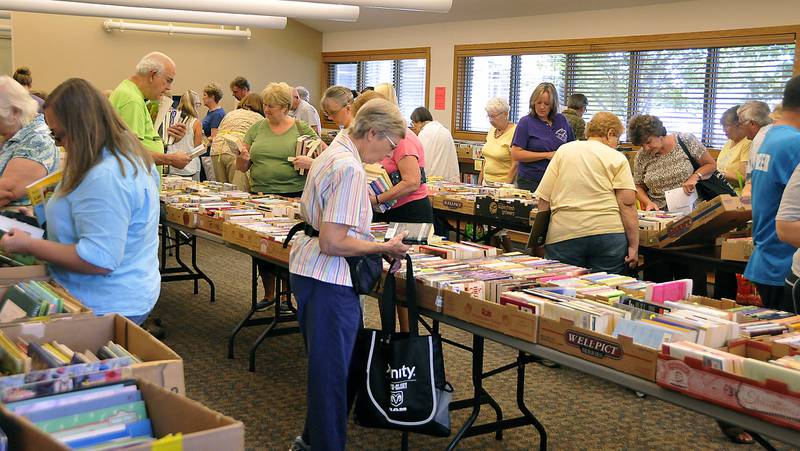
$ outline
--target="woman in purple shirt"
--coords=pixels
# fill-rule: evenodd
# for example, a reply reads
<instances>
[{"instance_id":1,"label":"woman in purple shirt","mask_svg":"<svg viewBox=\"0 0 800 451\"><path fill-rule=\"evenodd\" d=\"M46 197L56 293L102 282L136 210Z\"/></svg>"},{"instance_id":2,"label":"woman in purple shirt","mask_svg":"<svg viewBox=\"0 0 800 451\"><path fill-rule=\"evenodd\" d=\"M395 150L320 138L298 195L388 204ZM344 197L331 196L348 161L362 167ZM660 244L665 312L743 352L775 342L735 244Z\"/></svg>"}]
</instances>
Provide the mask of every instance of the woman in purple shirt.
<instances>
[{"instance_id":1,"label":"woman in purple shirt","mask_svg":"<svg viewBox=\"0 0 800 451\"><path fill-rule=\"evenodd\" d=\"M517 188L526 189L533 192L538 186L550 161L559 147L563 144L575 140L574 134L565 116L558 112L558 95L553 83L542 82L535 88L530 98L530 109L529 114L521 118L516 128L512 143L511 151L512 159L519 163L517 177Z\"/></svg>"}]
</instances>

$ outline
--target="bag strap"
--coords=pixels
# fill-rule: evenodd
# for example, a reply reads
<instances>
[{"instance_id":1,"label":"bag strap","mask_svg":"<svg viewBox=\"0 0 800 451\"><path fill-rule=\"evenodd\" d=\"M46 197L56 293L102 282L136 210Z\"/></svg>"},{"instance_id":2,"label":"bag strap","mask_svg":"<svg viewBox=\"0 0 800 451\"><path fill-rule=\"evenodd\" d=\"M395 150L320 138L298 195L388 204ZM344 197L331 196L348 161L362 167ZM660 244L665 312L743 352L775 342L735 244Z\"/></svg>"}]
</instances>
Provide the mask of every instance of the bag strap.
<instances>
[{"instance_id":1,"label":"bag strap","mask_svg":"<svg viewBox=\"0 0 800 451\"><path fill-rule=\"evenodd\" d=\"M678 143L688 158L695 172L699 169L700 165L690 153L687 148L687 147L682 140L678 134L676 133L675 135Z\"/></svg>"},{"instance_id":2,"label":"bag strap","mask_svg":"<svg viewBox=\"0 0 800 451\"><path fill-rule=\"evenodd\" d=\"M283 248L287 248L289 243L290 243L293 236L299 231L304 230L306 223L304 222L300 222L292 227L289 231L287 235L287 236L283 242Z\"/></svg>"},{"instance_id":3,"label":"bag strap","mask_svg":"<svg viewBox=\"0 0 800 451\"><path fill-rule=\"evenodd\" d=\"M393 334L395 331L395 322L396 286L396 281L394 273L388 273L385 280L379 304L379 310L382 327L382 332L385 334Z\"/></svg>"},{"instance_id":4,"label":"bag strap","mask_svg":"<svg viewBox=\"0 0 800 451\"><path fill-rule=\"evenodd\" d=\"M410 336L415 337L419 335L419 328L418 324L419 318L419 314L417 305L416 286L413 271L413 264L410 256L406 254L406 301L409 315L408 316L409 330Z\"/></svg>"}]
</instances>

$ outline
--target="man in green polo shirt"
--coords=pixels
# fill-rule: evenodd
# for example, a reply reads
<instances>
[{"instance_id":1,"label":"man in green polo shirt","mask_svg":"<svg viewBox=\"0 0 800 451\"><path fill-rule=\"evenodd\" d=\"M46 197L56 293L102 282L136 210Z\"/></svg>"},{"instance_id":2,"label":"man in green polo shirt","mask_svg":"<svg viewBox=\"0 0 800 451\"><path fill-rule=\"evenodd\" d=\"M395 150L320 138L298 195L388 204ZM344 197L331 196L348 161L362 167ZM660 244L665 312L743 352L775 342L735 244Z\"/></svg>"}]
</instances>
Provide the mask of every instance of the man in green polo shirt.
<instances>
[{"instance_id":1,"label":"man in green polo shirt","mask_svg":"<svg viewBox=\"0 0 800 451\"><path fill-rule=\"evenodd\" d=\"M154 128L153 122L146 105L146 100L158 100L170 89L176 73L176 64L166 55L159 52L153 52L144 56L137 65L135 74L121 82L110 95L109 100L118 112L121 118L147 149L151 151L156 164L172 166L181 170L192 160L186 152L178 152L166 154L163 141ZM173 136L179 141L187 132L184 124L175 124L169 128L168 133Z\"/></svg>"}]
</instances>

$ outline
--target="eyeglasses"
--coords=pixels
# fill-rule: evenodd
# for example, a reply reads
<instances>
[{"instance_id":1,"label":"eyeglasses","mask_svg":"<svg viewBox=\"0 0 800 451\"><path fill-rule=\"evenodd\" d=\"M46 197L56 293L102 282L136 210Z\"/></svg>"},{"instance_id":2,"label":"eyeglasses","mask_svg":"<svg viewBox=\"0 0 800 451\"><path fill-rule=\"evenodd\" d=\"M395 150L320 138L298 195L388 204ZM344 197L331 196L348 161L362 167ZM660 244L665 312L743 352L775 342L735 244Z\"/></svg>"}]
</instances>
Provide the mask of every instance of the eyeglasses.
<instances>
[{"instance_id":1,"label":"eyeglasses","mask_svg":"<svg viewBox=\"0 0 800 451\"><path fill-rule=\"evenodd\" d=\"M327 119L331 121L334 121L334 116L344 109L346 107L342 107L334 112L326 112L325 114Z\"/></svg>"},{"instance_id":2,"label":"eyeglasses","mask_svg":"<svg viewBox=\"0 0 800 451\"><path fill-rule=\"evenodd\" d=\"M503 112L499 112L501 113L490 114L492 113L487 113L487 117L490 119L494 119L495 118L503 115L507 113Z\"/></svg>"},{"instance_id":3,"label":"eyeglasses","mask_svg":"<svg viewBox=\"0 0 800 451\"><path fill-rule=\"evenodd\" d=\"M55 131L51 129L50 131L50 135L53 139L56 145L61 146L61 141L64 137L64 133L58 133Z\"/></svg>"},{"instance_id":4,"label":"eyeglasses","mask_svg":"<svg viewBox=\"0 0 800 451\"><path fill-rule=\"evenodd\" d=\"M393 141L385 132L381 132L381 133L385 139L389 142L391 150L394 151L397 147L398 144Z\"/></svg>"}]
</instances>

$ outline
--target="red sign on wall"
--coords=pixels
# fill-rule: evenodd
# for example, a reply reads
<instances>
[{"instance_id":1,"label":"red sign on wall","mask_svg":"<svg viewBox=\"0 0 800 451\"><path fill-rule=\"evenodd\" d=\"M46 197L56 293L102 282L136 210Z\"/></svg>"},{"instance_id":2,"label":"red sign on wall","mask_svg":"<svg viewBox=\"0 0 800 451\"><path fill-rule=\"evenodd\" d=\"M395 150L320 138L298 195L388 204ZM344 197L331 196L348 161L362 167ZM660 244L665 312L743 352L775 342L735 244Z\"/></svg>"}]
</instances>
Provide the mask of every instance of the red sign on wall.
<instances>
[{"instance_id":1,"label":"red sign on wall","mask_svg":"<svg viewBox=\"0 0 800 451\"><path fill-rule=\"evenodd\" d=\"M441 86L437 86L439 87L435 87L435 95L434 110L444 110L445 106L446 88Z\"/></svg>"}]
</instances>

